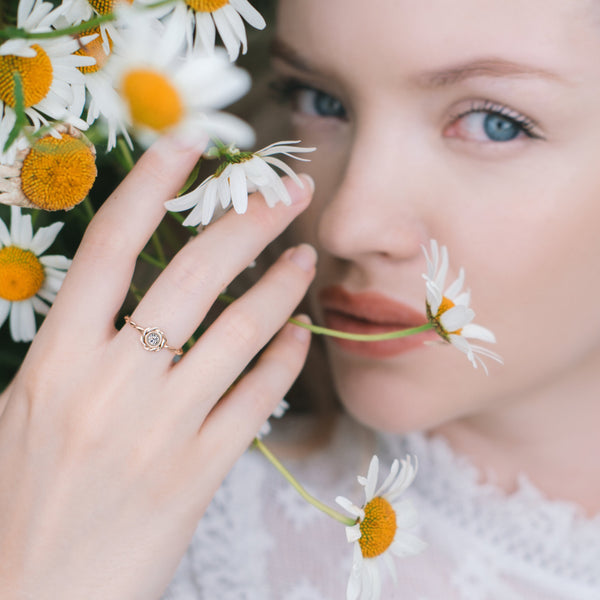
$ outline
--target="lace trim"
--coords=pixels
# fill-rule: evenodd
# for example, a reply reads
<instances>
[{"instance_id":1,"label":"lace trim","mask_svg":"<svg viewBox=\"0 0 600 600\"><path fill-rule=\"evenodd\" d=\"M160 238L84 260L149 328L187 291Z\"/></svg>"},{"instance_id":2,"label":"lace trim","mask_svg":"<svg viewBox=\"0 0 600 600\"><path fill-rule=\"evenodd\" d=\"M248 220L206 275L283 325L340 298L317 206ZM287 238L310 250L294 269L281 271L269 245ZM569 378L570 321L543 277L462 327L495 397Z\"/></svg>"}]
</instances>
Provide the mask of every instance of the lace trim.
<instances>
[{"instance_id":1,"label":"lace trim","mask_svg":"<svg viewBox=\"0 0 600 600\"><path fill-rule=\"evenodd\" d=\"M191 574L199 592L196 598L216 599L222 598L223 591L227 589L227 598L231 600L246 600L257 598L267 600L271 598L267 569L267 554L275 545L263 521L263 510L260 500L266 472L262 465L253 458L252 453L248 452L237 463L222 485L209 507L197 530L188 552ZM251 524L252 535L248 535L249 524Z\"/></svg>"},{"instance_id":2,"label":"lace trim","mask_svg":"<svg viewBox=\"0 0 600 600\"><path fill-rule=\"evenodd\" d=\"M443 438L428 439L423 434L410 434L400 440L391 436L382 436L383 447L394 456L410 453L419 456L419 474L413 486L417 499L462 531L467 532L493 551L496 567L501 570L498 563L500 554L508 572L551 589L555 585L569 586L583 598L592 592L595 600L600 599L600 515L588 520L574 503L547 499L524 475L519 479L517 491L509 495L493 485L480 483L478 470L464 458L456 456Z\"/></svg>"}]
</instances>

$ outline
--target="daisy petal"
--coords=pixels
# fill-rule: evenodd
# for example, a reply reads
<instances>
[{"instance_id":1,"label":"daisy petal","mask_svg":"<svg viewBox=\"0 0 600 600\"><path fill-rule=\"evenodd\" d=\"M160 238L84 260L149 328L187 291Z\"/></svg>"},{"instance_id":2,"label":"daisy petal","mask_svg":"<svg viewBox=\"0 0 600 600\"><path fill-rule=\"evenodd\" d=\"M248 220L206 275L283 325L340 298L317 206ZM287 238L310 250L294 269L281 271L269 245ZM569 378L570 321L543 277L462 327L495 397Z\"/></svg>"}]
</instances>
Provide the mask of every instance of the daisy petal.
<instances>
[{"instance_id":1,"label":"daisy petal","mask_svg":"<svg viewBox=\"0 0 600 600\"><path fill-rule=\"evenodd\" d=\"M8 301L2 298L0 298L0 327L3 325L10 311L11 306L11 302Z\"/></svg>"},{"instance_id":2,"label":"daisy petal","mask_svg":"<svg viewBox=\"0 0 600 600\"><path fill-rule=\"evenodd\" d=\"M243 214L246 212L248 204L248 193L245 174L242 164L238 165L233 165L230 177L229 176L232 201L234 208L238 214Z\"/></svg>"},{"instance_id":3,"label":"daisy petal","mask_svg":"<svg viewBox=\"0 0 600 600\"><path fill-rule=\"evenodd\" d=\"M57 222L49 226L40 228L36 233L31 242L29 248L37 257L47 250L55 240L58 234L65 223Z\"/></svg>"},{"instance_id":4,"label":"daisy petal","mask_svg":"<svg viewBox=\"0 0 600 600\"><path fill-rule=\"evenodd\" d=\"M253 7L247 0L230 0L230 3L245 20L253 27L260 30L266 28L266 23L260 12Z\"/></svg>"},{"instance_id":5,"label":"daisy petal","mask_svg":"<svg viewBox=\"0 0 600 600\"><path fill-rule=\"evenodd\" d=\"M367 478L367 483L365 487L365 496L367 501L370 501L373 497L376 488L379 469L379 462L378 458L375 454L371 460L368 471Z\"/></svg>"}]
</instances>

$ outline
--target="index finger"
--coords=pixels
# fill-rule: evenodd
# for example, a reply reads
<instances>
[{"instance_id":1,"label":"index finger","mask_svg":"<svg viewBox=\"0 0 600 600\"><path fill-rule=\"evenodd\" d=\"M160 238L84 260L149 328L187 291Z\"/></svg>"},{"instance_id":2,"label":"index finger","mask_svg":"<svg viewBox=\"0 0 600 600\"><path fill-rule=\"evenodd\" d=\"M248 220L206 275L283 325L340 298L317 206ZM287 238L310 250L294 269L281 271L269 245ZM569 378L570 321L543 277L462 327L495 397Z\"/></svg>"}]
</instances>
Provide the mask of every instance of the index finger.
<instances>
[{"instance_id":1,"label":"index finger","mask_svg":"<svg viewBox=\"0 0 600 600\"><path fill-rule=\"evenodd\" d=\"M106 332L125 298L134 271L137 258L165 214L164 202L178 193L206 145L206 138L192 147L172 137L167 137L159 140L144 153L133 169L105 202L88 227L52 310L46 320L57 319L61 322L70 322L74 328L83 327L88 331Z\"/></svg>"}]
</instances>

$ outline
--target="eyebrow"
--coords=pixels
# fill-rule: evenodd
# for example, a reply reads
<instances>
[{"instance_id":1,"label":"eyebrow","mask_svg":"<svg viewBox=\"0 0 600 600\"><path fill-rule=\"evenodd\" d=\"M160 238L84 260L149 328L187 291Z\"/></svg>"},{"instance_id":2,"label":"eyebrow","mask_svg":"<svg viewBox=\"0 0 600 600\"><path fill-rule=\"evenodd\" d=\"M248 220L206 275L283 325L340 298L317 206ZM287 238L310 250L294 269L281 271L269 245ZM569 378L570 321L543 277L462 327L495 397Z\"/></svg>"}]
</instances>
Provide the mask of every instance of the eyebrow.
<instances>
[{"instance_id":1,"label":"eyebrow","mask_svg":"<svg viewBox=\"0 0 600 600\"><path fill-rule=\"evenodd\" d=\"M457 65L452 67L422 73L413 78L418 85L422 87L434 88L450 86L471 78L480 77L494 77L498 78L505 77L542 78L553 80L564 81L557 73L533 66L496 58L484 58Z\"/></svg>"},{"instance_id":2,"label":"eyebrow","mask_svg":"<svg viewBox=\"0 0 600 600\"><path fill-rule=\"evenodd\" d=\"M298 70L306 72L317 72L320 70L312 65L293 48L281 39L279 38L275 38L271 41L270 48L270 53L272 58L277 58L283 60Z\"/></svg>"},{"instance_id":3,"label":"eyebrow","mask_svg":"<svg viewBox=\"0 0 600 600\"><path fill-rule=\"evenodd\" d=\"M424 72L410 78L418 87L429 88L439 88L451 86L472 78L481 77L500 78L505 77L541 78L565 82L557 73L538 67L497 58L484 58L471 61L446 68ZM292 47L279 38L273 38L270 50L272 57L281 59L300 71L313 73L321 71L314 66Z\"/></svg>"}]
</instances>

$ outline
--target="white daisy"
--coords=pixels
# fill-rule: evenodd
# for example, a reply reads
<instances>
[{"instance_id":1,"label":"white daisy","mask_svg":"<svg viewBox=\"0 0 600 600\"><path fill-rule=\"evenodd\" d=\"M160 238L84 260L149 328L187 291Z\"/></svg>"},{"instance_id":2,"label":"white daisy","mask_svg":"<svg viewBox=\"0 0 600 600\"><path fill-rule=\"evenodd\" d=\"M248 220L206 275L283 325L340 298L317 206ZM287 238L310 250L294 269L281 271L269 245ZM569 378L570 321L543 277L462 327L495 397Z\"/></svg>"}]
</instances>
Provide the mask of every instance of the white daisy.
<instances>
[{"instance_id":1,"label":"white daisy","mask_svg":"<svg viewBox=\"0 0 600 600\"><path fill-rule=\"evenodd\" d=\"M85 92L83 75L77 68L94 64L94 59L88 56L73 55L80 45L70 35L57 38L36 40L20 39L10 40L0 45L0 162L9 163L14 159L15 148L4 149L16 120L16 100L14 74L20 75L26 113L35 129L48 124L46 117L70 123L81 129L87 129L86 123L79 118L84 108ZM42 0L21 0L18 7L17 26L31 33L49 31L59 17L58 11L52 11L53 5Z\"/></svg>"},{"instance_id":2,"label":"white daisy","mask_svg":"<svg viewBox=\"0 0 600 600\"><path fill-rule=\"evenodd\" d=\"M292 202L289 194L274 167L278 168L293 179L302 188L304 183L287 164L272 155L278 154L304 161L308 161L293 154L311 152L316 148L304 148L291 145L300 141L285 141L275 143L255 152L243 152L232 146L224 150L210 149L209 154L216 154L226 159L225 166L203 182L195 190L165 203L165 207L170 211L179 212L195 207L182 224L187 226L206 225L212 220L218 202L224 210L231 204L237 213L242 214L246 212L249 192L260 191L270 208L280 201L287 205Z\"/></svg>"},{"instance_id":3,"label":"white daisy","mask_svg":"<svg viewBox=\"0 0 600 600\"><path fill-rule=\"evenodd\" d=\"M109 75L104 68L114 49L114 40L122 40L120 28L121 22L107 22L80 32L77 36L80 46L74 54L95 58L95 64L78 68L82 72L89 99L86 120L89 126L102 115L107 137L107 152L115 147L118 134L122 134L131 149L133 147L122 112L119 108L119 98ZM61 13L60 27L76 25L100 15L102 16L112 13L117 3L115 0L64 0L59 9Z\"/></svg>"},{"instance_id":4,"label":"white daisy","mask_svg":"<svg viewBox=\"0 0 600 600\"><path fill-rule=\"evenodd\" d=\"M427 263L427 274L422 275L426 281L426 309L428 318L437 332L442 338L467 355L474 368L480 364L487 374L487 368L480 356L488 357L502 364L502 358L497 354L483 347L469 343L468 339L475 339L495 343L495 335L488 329L472 323L475 313L469 306L470 302L470 292L462 290L464 283L464 269L460 269L457 279L443 292L449 264L447 248L443 246L439 249L436 240L431 240L430 244L431 258L424 246L423 248Z\"/></svg>"},{"instance_id":5,"label":"white daisy","mask_svg":"<svg viewBox=\"0 0 600 600\"><path fill-rule=\"evenodd\" d=\"M71 260L59 255L41 256L51 246L64 223L55 223L47 227L40 228L34 235L30 215L22 215L19 207L12 206L11 211L11 232L0 218L0 327L9 318L10 333L14 341L28 342L32 340L36 332L35 312L45 315L62 284Z\"/></svg>"},{"instance_id":6,"label":"white daisy","mask_svg":"<svg viewBox=\"0 0 600 600\"><path fill-rule=\"evenodd\" d=\"M76 25L89 20L97 16L105 16L113 13L116 7L121 3L131 4L132 0L64 0L56 10L62 18L61 26L70 25ZM103 50L106 55L110 54L112 40L119 38L119 34L118 30L112 22L108 21L98 26L98 31L100 35L100 39Z\"/></svg>"},{"instance_id":7,"label":"white daisy","mask_svg":"<svg viewBox=\"0 0 600 600\"><path fill-rule=\"evenodd\" d=\"M368 471L367 478L358 476L358 481L365 489L365 503L360 508L345 497L337 497L336 502L356 518L356 524L346 528L346 535L349 542L354 543L354 555L352 569L347 588L347 600L376 600L380 598L382 585L380 570L380 563L385 563L394 579L396 575L392 555L400 558L420 553L427 545L411 531L417 524L417 514L411 502L400 497L414 480L417 470L416 458L413 466L410 455L400 463L395 459L388 476L380 487L376 490L379 468L378 456L373 456Z\"/></svg>"},{"instance_id":8,"label":"white daisy","mask_svg":"<svg viewBox=\"0 0 600 600\"><path fill-rule=\"evenodd\" d=\"M270 417L276 418L280 418L284 416L289 407L289 405L285 399L282 399L272 413ZM270 433L272 428L268 419L261 427L256 437L259 439L261 439Z\"/></svg>"},{"instance_id":9,"label":"white daisy","mask_svg":"<svg viewBox=\"0 0 600 600\"><path fill-rule=\"evenodd\" d=\"M164 24L142 11L120 9L118 13L122 28L122 43L115 41L114 50L104 68L111 76L112 84L119 94L119 101L102 110L114 115L120 113L124 122L133 127L136 135L142 143L148 143L160 134L177 131L180 135L200 137L199 133L249 146L254 140L253 130L242 120L229 114L217 111L242 97L249 89L251 84L248 73L232 65L222 51L211 56L196 51L184 57L181 53L183 41L179 35L180 23L185 17L185 6L178 6Z\"/></svg>"},{"instance_id":10,"label":"white daisy","mask_svg":"<svg viewBox=\"0 0 600 600\"><path fill-rule=\"evenodd\" d=\"M188 42L188 46L210 52L214 50L217 30L233 63L238 57L241 45L243 55L247 52L247 38L245 29L244 20L256 29L263 29L266 25L264 18L247 0L175 0L180 4L186 7L186 19L182 33ZM163 16L174 9L171 2L154 13L158 16ZM155 4L155 0L137 0L140 4L149 5Z\"/></svg>"},{"instance_id":11,"label":"white daisy","mask_svg":"<svg viewBox=\"0 0 600 600\"><path fill-rule=\"evenodd\" d=\"M11 165L0 164L0 203L46 210L68 210L85 199L95 180L97 173L95 161L95 148L83 134L70 125L60 125L56 127L57 137L49 134L41 137L30 143L23 134L15 143L17 151L15 159Z\"/></svg>"},{"instance_id":12,"label":"white daisy","mask_svg":"<svg viewBox=\"0 0 600 600\"><path fill-rule=\"evenodd\" d=\"M107 53L104 47L99 26L84 32L79 36L79 40L88 39L87 43L82 42L77 54L91 56L96 59L96 64L92 66L79 68L84 75L85 85L89 98L86 120L87 124L91 125L101 116L106 128L107 146L107 151L112 150L116 145L118 133L123 136L130 148L134 148L128 132L124 112L119 110L120 104L119 96L112 83L111 77L104 69L112 51L113 45L112 38L108 35L109 44Z\"/></svg>"}]
</instances>

